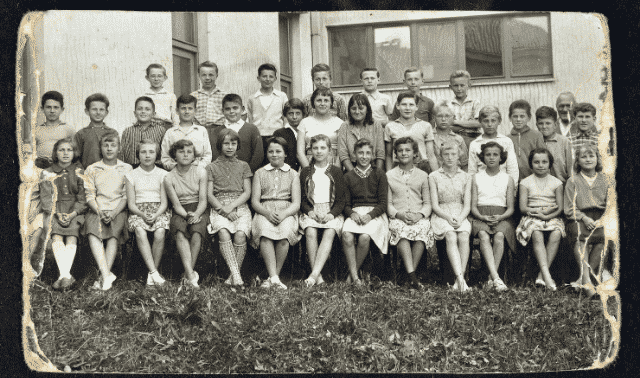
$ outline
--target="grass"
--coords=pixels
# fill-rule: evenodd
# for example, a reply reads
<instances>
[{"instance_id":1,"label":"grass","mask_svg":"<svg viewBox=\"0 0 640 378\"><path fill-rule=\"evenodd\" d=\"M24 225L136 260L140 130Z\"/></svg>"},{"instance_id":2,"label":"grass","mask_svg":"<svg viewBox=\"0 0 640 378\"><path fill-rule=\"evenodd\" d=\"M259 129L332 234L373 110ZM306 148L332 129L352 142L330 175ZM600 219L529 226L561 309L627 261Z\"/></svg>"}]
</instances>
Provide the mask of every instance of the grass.
<instances>
[{"instance_id":1,"label":"grass","mask_svg":"<svg viewBox=\"0 0 640 378\"><path fill-rule=\"evenodd\" d=\"M549 292L532 286L515 286L508 292L500 293L475 287L471 293L462 294L449 291L446 287L430 284L421 292L374 279L366 287L358 288L339 282L308 289L302 287L299 281L290 282L288 291L266 290L256 287L232 289L210 275L202 278L199 291L173 281L161 288L148 288L139 280L119 281L106 293L89 290L93 277L84 278L74 292L59 293L37 280L30 288L31 314L41 350L60 371L67 365L74 371L93 372L179 373L349 373L452 372L456 373L553 371L591 368L598 361L606 361L617 349L610 324L605 318L602 304L570 291ZM607 303L608 311L619 319L616 300L611 296Z\"/></svg>"}]
</instances>

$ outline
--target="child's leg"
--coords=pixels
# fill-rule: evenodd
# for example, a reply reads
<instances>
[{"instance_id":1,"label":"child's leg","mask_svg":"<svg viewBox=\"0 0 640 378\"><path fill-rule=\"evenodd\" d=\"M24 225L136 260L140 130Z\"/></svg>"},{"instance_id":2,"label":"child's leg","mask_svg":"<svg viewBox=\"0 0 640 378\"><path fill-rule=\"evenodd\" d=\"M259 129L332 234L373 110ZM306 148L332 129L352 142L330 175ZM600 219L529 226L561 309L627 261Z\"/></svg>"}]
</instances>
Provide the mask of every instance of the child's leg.
<instances>
[{"instance_id":1,"label":"child's leg","mask_svg":"<svg viewBox=\"0 0 640 378\"><path fill-rule=\"evenodd\" d=\"M465 232L457 232L458 252L459 250L460 256L461 270L463 275L465 274L468 263L470 252L469 237L469 233Z\"/></svg>"},{"instance_id":2,"label":"child's leg","mask_svg":"<svg viewBox=\"0 0 640 378\"><path fill-rule=\"evenodd\" d=\"M240 276L238 265L236 258L236 254L231 237L230 232L226 229L222 229L218 232L220 241L219 243L220 247L220 251L223 256L230 270L233 284L238 285L243 284L242 280Z\"/></svg>"},{"instance_id":3,"label":"child's leg","mask_svg":"<svg viewBox=\"0 0 640 378\"><path fill-rule=\"evenodd\" d=\"M149 271L152 272L156 270L156 265L153 258L152 254L152 250L147 237L147 231L140 227L136 227L135 230L137 246Z\"/></svg>"},{"instance_id":4,"label":"child's leg","mask_svg":"<svg viewBox=\"0 0 640 378\"><path fill-rule=\"evenodd\" d=\"M547 258L547 253L546 248L544 242L544 235L542 231L537 231L533 231L531 239L533 243L533 248L534 254L538 263L544 280L547 287L551 288L554 286L553 281L550 275L548 263Z\"/></svg>"},{"instance_id":5,"label":"child's leg","mask_svg":"<svg viewBox=\"0 0 640 378\"><path fill-rule=\"evenodd\" d=\"M105 252L105 256L108 267L110 271L114 263L117 252L118 245L118 241L117 238L111 238L107 240L106 245Z\"/></svg>"},{"instance_id":6,"label":"child's leg","mask_svg":"<svg viewBox=\"0 0 640 378\"><path fill-rule=\"evenodd\" d=\"M574 285L581 285L583 281L583 276L585 271L584 266L584 252L586 248L586 243L576 240L573 248L574 256L578 265L579 269L579 276L577 280L571 283Z\"/></svg>"},{"instance_id":7,"label":"child's leg","mask_svg":"<svg viewBox=\"0 0 640 378\"><path fill-rule=\"evenodd\" d=\"M98 237L92 234L88 235L89 246L103 278L109 276L111 272L110 272L105 255L105 251L103 243Z\"/></svg>"},{"instance_id":8,"label":"child's leg","mask_svg":"<svg viewBox=\"0 0 640 378\"><path fill-rule=\"evenodd\" d=\"M415 270L413 260L413 256L411 246L408 240L403 238L399 241L397 245L397 249L402 258L407 273L411 273Z\"/></svg>"},{"instance_id":9,"label":"child's leg","mask_svg":"<svg viewBox=\"0 0 640 378\"><path fill-rule=\"evenodd\" d=\"M277 271L278 276L281 271L287 256L289 248L289 243L287 239L284 239L277 241L275 248L276 263Z\"/></svg>"},{"instance_id":10,"label":"child's leg","mask_svg":"<svg viewBox=\"0 0 640 378\"><path fill-rule=\"evenodd\" d=\"M59 280L65 277L64 266L65 265L64 260L64 256L66 251L66 247L63 240L63 236L59 235L52 235L52 248L55 260L59 269L60 274L58 280Z\"/></svg>"},{"instance_id":11,"label":"child's leg","mask_svg":"<svg viewBox=\"0 0 640 378\"><path fill-rule=\"evenodd\" d=\"M42 271L44 262L44 256L45 254L44 247L38 248L40 244L40 239L43 229L42 227L38 227L31 235L29 238L29 260L32 267L36 273L36 275L40 275Z\"/></svg>"},{"instance_id":12,"label":"child's leg","mask_svg":"<svg viewBox=\"0 0 640 378\"><path fill-rule=\"evenodd\" d=\"M561 231L557 230L553 230L550 235L546 246L548 267L549 266L550 268L557 254L558 250L562 237Z\"/></svg>"},{"instance_id":13,"label":"child's leg","mask_svg":"<svg viewBox=\"0 0 640 378\"><path fill-rule=\"evenodd\" d=\"M316 259L316 255L318 248L318 230L313 227L307 227L305 230L306 248L309 262L312 269L313 270Z\"/></svg>"},{"instance_id":14,"label":"child's leg","mask_svg":"<svg viewBox=\"0 0 640 378\"><path fill-rule=\"evenodd\" d=\"M201 242L202 236L198 233L193 231L190 243L191 259L192 269L194 269L198 255L200 251L201 247Z\"/></svg>"},{"instance_id":15,"label":"child's leg","mask_svg":"<svg viewBox=\"0 0 640 378\"><path fill-rule=\"evenodd\" d=\"M317 251L310 276L311 277L316 280L320 277L321 270L323 269L324 265L330 254L334 238L336 233L334 229L324 229L320 245Z\"/></svg>"},{"instance_id":16,"label":"child's leg","mask_svg":"<svg viewBox=\"0 0 640 378\"><path fill-rule=\"evenodd\" d=\"M415 241L413 244L412 248L413 270L415 272L418 266L422 256L425 250L425 245L423 241Z\"/></svg>"},{"instance_id":17,"label":"child's leg","mask_svg":"<svg viewBox=\"0 0 640 378\"><path fill-rule=\"evenodd\" d=\"M495 265L496 275L500 265L502 258L504 254L504 234L501 232L499 232L494 235L493 254L494 261Z\"/></svg>"},{"instance_id":18,"label":"child's leg","mask_svg":"<svg viewBox=\"0 0 640 378\"><path fill-rule=\"evenodd\" d=\"M189 241L181 231L177 231L175 239L176 239L176 245L182 261L184 269L188 279L191 280L195 278L195 275L193 269L192 258Z\"/></svg>"},{"instance_id":19,"label":"child's leg","mask_svg":"<svg viewBox=\"0 0 640 378\"><path fill-rule=\"evenodd\" d=\"M241 269L246 254L247 246L246 235L243 231L238 231L234 236L234 246L236 254L236 260L238 264L238 268Z\"/></svg>"},{"instance_id":20,"label":"child's leg","mask_svg":"<svg viewBox=\"0 0 640 378\"><path fill-rule=\"evenodd\" d=\"M154 236L152 250L152 255L154 263L155 269L156 271L159 266L164 250L165 239L166 229L160 228L154 232Z\"/></svg>"},{"instance_id":21,"label":"child's leg","mask_svg":"<svg viewBox=\"0 0 640 378\"><path fill-rule=\"evenodd\" d=\"M601 261L605 261L603 256L605 252L604 245L603 243L594 244L589 255L589 264L594 275L600 279L601 279Z\"/></svg>"},{"instance_id":22,"label":"child's leg","mask_svg":"<svg viewBox=\"0 0 640 378\"><path fill-rule=\"evenodd\" d=\"M343 232L342 236L342 240L343 250L347 261L350 277L354 282L358 280L358 276L356 264L356 260L355 239L354 234L350 232Z\"/></svg>"},{"instance_id":23,"label":"child's leg","mask_svg":"<svg viewBox=\"0 0 640 378\"><path fill-rule=\"evenodd\" d=\"M499 265L496 261L495 250L495 243L493 248L492 248L489 234L485 231L479 231L478 235L480 239L480 249L487 266L491 279L494 280L499 278L497 271ZM497 236L497 233L494 237L494 243Z\"/></svg>"},{"instance_id":24,"label":"child's leg","mask_svg":"<svg viewBox=\"0 0 640 378\"><path fill-rule=\"evenodd\" d=\"M358 238L358 243L356 249L356 270L359 270L369 252L370 248L370 243L371 237L367 234L360 234Z\"/></svg>"},{"instance_id":25,"label":"child's leg","mask_svg":"<svg viewBox=\"0 0 640 378\"><path fill-rule=\"evenodd\" d=\"M458 249L458 238L456 232L450 231L445 234L447 254L449 258L453 270L456 277L456 283L457 287L460 291L464 290L465 285L461 263L460 253Z\"/></svg>"},{"instance_id":26,"label":"child's leg","mask_svg":"<svg viewBox=\"0 0 640 378\"><path fill-rule=\"evenodd\" d=\"M73 265L73 264L77 250L77 240L79 239L75 236L66 236L66 250L64 260L66 265L64 267L65 276L64 277L68 278L72 278L70 271Z\"/></svg>"},{"instance_id":27,"label":"child's leg","mask_svg":"<svg viewBox=\"0 0 640 378\"><path fill-rule=\"evenodd\" d=\"M260 243L260 252L265 262L265 265L269 275L269 277L277 276L278 272L276 262L276 258L273 240L261 236Z\"/></svg>"}]
</instances>

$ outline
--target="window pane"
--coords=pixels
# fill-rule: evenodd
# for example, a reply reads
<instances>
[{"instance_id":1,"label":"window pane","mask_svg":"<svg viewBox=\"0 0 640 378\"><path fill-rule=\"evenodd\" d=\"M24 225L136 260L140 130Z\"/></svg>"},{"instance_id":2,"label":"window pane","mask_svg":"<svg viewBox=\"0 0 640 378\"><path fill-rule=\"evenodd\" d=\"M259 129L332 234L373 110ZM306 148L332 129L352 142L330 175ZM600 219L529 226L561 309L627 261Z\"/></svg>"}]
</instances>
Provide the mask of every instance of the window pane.
<instances>
[{"instance_id":1,"label":"window pane","mask_svg":"<svg viewBox=\"0 0 640 378\"><path fill-rule=\"evenodd\" d=\"M551 51L548 19L545 15L538 17L518 17L513 19L508 22L508 31L511 37L511 43L513 74L514 76L551 74Z\"/></svg>"},{"instance_id":2,"label":"window pane","mask_svg":"<svg viewBox=\"0 0 640 378\"><path fill-rule=\"evenodd\" d=\"M192 79L193 60L180 56L173 54L173 68L174 90L178 97L183 94L188 94L192 92L191 84L193 77Z\"/></svg>"},{"instance_id":3,"label":"window pane","mask_svg":"<svg viewBox=\"0 0 640 378\"><path fill-rule=\"evenodd\" d=\"M419 64L424 76L424 80L448 80L450 73L457 70L456 47L456 28L455 24L433 24L429 25L418 25L419 55Z\"/></svg>"},{"instance_id":4,"label":"window pane","mask_svg":"<svg viewBox=\"0 0 640 378\"><path fill-rule=\"evenodd\" d=\"M194 30L194 13L180 12L172 12L172 37L176 39L194 44L196 43L195 39Z\"/></svg>"},{"instance_id":5,"label":"window pane","mask_svg":"<svg viewBox=\"0 0 640 378\"><path fill-rule=\"evenodd\" d=\"M410 29L408 25L402 27L376 28L374 32L375 48L375 67L377 67L380 73L380 83L395 83L402 82L404 69L411 66L411 58Z\"/></svg>"},{"instance_id":6,"label":"window pane","mask_svg":"<svg viewBox=\"0 0 640 378\"><path fill-rule=\"evenodd\" d=\"M279 34L280 56L280 73L291 75L290 58L289 35L289 19L285 17L279 17Z\"/></svg>"},{"instance_id":7,"label":"window pane","mask_svg":"<svg viewBox=\"0 0 640 378\"><path fill-rule=\"evenodd\" d=\"M465 47L466 69L474 78L478 77L503 76L502 60L501 19L495 18L482 20L465 21L464 27L465 37Z\"/></svg>"},{"instance_id":8,"label":"window pane","mask_svg":"<svg viewBox=\"0 0 640 378\"><path fill-rule=\"evenodd\" d=\"M331 31L331 51L332 85L360 84L360 71L367 66L366 28L359 28L357 29L350 29Z\"/></svg>"}]
</instances>

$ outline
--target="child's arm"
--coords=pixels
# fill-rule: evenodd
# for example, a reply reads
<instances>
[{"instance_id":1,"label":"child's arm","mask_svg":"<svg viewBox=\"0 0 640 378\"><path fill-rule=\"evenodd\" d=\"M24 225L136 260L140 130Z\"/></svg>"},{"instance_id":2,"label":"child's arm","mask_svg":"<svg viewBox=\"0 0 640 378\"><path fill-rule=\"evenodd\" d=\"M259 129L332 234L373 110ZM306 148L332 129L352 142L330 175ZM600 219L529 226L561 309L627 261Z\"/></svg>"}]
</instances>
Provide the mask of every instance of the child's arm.
<instances>
[{"instance_id":1,"label":"child's arm","mask_svg":"<svg viewBox=\"0 0 640 378\"><path fill-rule=\"evenodd\" d=\"M379 176L377 190L376 195L378 199L378 204L367 214L373 219L385 213L387 209L388 197L388 183L386 175L384 172L376 171L380 173ZM375 168L373 173L376 172Z\"/></svg>"},{"instance_id":2,"label":"child's arm","mask_svg":"<svg viewBox=\"0 0 640 378\"><path fill-rule=\"evenodd\" d=\"M82 137L82 133L79 131L77 132L76 132L73 138L74 141L77 147L78 155L78 163L79 161L82 166L82 156L84 144L84 141ZM83 167L85 169L89 167Z\"/></svg>"},{"instance_id":3,"label":"child's arm","mask_svg":"<svg viewBox=\"0 0 640 378\"><path fill-rule=\"evenodd\" d=\"M135 185L131 182L130 177L126 176L125 175L126 195L128 208L131 213L140 217L146 220L146 214L139 210L136 204Z\"/></svg>"},{"instance_id":4,"label":"child's arm","mask_svg":"<svg viewBox=\"0 0 640 378\"><path fill-rule=\"evenodd\" d=\"M422 207L418 212L422 214L424 218L428 218L430 215L432 211L431 199L430 194L430 190L429 186L428 177L427 178L422 184L421 190L422 192L422 199L423 203Z\"/></svg>"},{"instance_id":5,"label":"child's arm","mask_svg":"<svg viewBox=\"0 0 640 378\"><path fill-rule=\"evenodd\" d=\"M564 150L566 165L565 169L566 175L564 178L566 184L568 181L572 174L574 164L573 155L573 154L570 142L566 141L565 147Z\"/></svg>"},{"instance_id":6,"label":"child's arm","mask_svg":"<svg viewBox=\"0 0 640 378\"><path fill-rule=\"evenodd\" d=\"M434 140L425 141L425 142L427 157L431 170L431 172L434 172L438 170L439 166L437 159L434 152L433 141Z\"/></svg>"},{"instance_id":7,"label":"child's arm","mask_svg":"<svg viewBox=\"0 0 640 378\"><path fill-rule=\"evenodd\" d=\"M74 205L73 210L76 214L76 216L85 213L87 208L85 191L83 178L82 180L83 170L80 168L76 168L76 176L78 192L76 195L76 201ZM70 218L73 219L73 217Z\"/></svg>"},{"instance_id":8,"label":"child's arm","mask_svg":"<svg viewBox=\"0 0 640 378\"><path fill-rule=\"evenodd\" d=\"M200 160L199 166L205 169L208 164L212 162L212 156L213 156L208 134L206 128L202 127L203 154ZM206 179L206 173L205 176ZM205 201L206 203L206 198Z\"/></svg>"},{"instance_id":9,"label":"child's arm","mask_svg":"<svg viewBox=\"0 0 640 378\"><path fill-rule=\"evenodd\" d=\"M261 204L261 198L262 190L260 177L263 171L264 170L258 170L255 175L252 183L251 198L251 203L252 207L256 213L263 215L269 219L270 212Z\"/></svg>"},{"instance_id":10,"label":"child's arm","mask_svg":"<svg viewBox=\"0 0 640 378\"><path fill-rule=\"evenodd\" d=\"M463 139L458 145L460 152L459 160L460 166L461 169L466 172L468 170L469 154L468 149Z\"/></svg>"},{"instance_id":11,"label":"child's arm","mask_svg":"<svg viewBox=\"0 0 640 378\"><path fill-rule=\"evenodd\" d=\"M386 155L385 164L386 170L387 172L393 169L393 145L392 141L385 141L385 145Z\"/></svg>"},{"instance_id":12,"label":"child's arm","mask_svg":"<svg viewBox=\"0 0 640 378\"><path fill-rule=\"evenodd\" d=\"M431 199L432 212L438 216L446 220L451 224L451 215L443 211L439 205L438 193L437 184L434 178L430 174L429 179L429 185L430 189Z\"/></svg>"},{"instance_id":13,"label":"child's arm","mask_svg":"<svg viewBox=\"0 0 640 378\"><path fill-rule=\"evenodd\" d=\"M335 169L336 173L333 177L334 179L334 192L335 194L334 203L329 213L335 218L343 212L345 205L345 193L346 189L344 179L342 172L338 169Z\"/></svg>"},{"instance_id":14,"label":"child's arm","mask_svg":"<svg viewBox=\"0 0 640 378\"><path fill-rule=\"evenodd\" d=\"M338 131L337 140L338 138L338 156L340 161L347 172L353 170L353 166L350 160L350 156L349 156L347 140L348 136L348 130L347 132L348 123L344 122Z\"/></svg>"},{"instance_id":15,"label":"child's arm","mask_svg":"<svg viewBox=\"0 0 640 378\"><path fill-rule=\"evenodd\" d=\"M247 102L247 122L252 124L254 123L253 112L253 101L254 97L252 96L250 96Z\"/></svg>"},{"instance_id":16,"label":"child's arm","mask_svg":"<svg viewBox=\"0 0 640 378\"><path fill-rule=\"evenodd\" d=\"M481 214L478 209L478 188L476 178L476 174L471 175L472 179L471 186L472 189L471 194L471 206L470 210L472 215L477 219L483 221L488 221L488 217Z\"/></svg>"},{"instance_id":17,"label":"child's arm","mask_svg":"<svg viewBox=\"0 0 640 378\"><path fill-rule=\"evenodd\" d=\"M93 212L101 216L101 211L99 207L96 199L95 176L95 170L89 169L85 172L84 181L84 185L86 197L87 205Z\"/></svg>"},{"instance_id":18,"label":"child's arm","mask_svg":"<svg viewBox=\"0 0 640 378\"><path fill-rule=\"evenodd\" d=\"M186 219L187 217L187 212L181 204L174 188L170 181L165 179L164 184L166 192L168 198L171 202L173 206L173 211L178 215Z\"/></svg>"},{"instance_id":19,"label":"child's arm","mask_svg":"<svg viewBox=\"0 0 640 378\"><path fill-rule=\"evenodd\" d=\"M576 198L577 190L574 177L570 177L566 184L564 194L563 205L564 203L564 211L567 218L576 221L580 221L586 215L576 207Z\"/></svg>"},{"instance_id":20,"label":"child's arm","mask_svg":"<svg viewBox=\"0 0 640 378\"><path fill-rule=\"evenodd\" d=\"M40 191L40 206L43 213L47 214L51 214L53 211L53 199L54 193L53 182L47 178L50 174L47 170L43 170L40 175L40 183L39 187Z\"/></svg>"},{"instance_id":21,"label":"child's arm","mask_svg":"<svg viewBox=\"0 0 640 378\"><path fill-rule=\"evenodd\" d=\"M514 212L514 207L515 197L514 190L515 184L512 179L513 178L509 177L506 196L507 210L502 214L495 217L496 221L500 221L508 218L512 216Z\"/></svg>"},{"instance_id":22,"label":"child's arm","mask_svg":"<svg viewBox=\"0 0 640 378\"><path fill-rule=\"evenodd\" d=\"M291 188L291 204L283 211L283 215L281 221L287 217L295 215L299 211L301 202L301 192L300 181L297 177L292 181Z\"/></svg>"},{"instance_id":23,"label":"child's arm","mask_svg":"<svg viewBox=\"0 0 640 378\"><path fill-rule=\"evenodd\" d=\"M527 215L538 218L542 215L539 208L532 208L528 206L528 189L520 182L520 189L519 204L521 213Z\"/></svg>"},{"instance_id":24,"label":"child's arm","mask_svg":"<svg viewBox=\"0 0 640 378\"><path fill-rule=\"evenodd\" d=\"M458 223L462 223L464 219L468 216L470 211L471 195L471 176L468 176L465 188L464 200L463 204L463 208L460 213L457 219Z\"/></svg>"},{"instance_id":25,"label":"child's arm","mask_svg":"<svg viewBox=\"0 0 640 378\"><path fill-rule=\"evenodd\" d=\"M193 218L200 218L205 211L207 206L207 176L205 170L201 168L198 168L199 188L199 197L198 206L193 214Z\"/></svg>"},{"instance_id":26,"label":"child's arm","mask_svg":"<svg viewBox=\"0 0 640 378\"><path fill-rule=\"evenodd\" d=\"M257 171L262 165L264 158L264 152L262 138L258 129L254 127L253 133L252 144L251 142L252 148L252 152L251 159L249 163L250 168L252 172Z\"/></svg>"},{"instance_id":27,"label":"child's arm","mask_svg":"<svg viewBox=\"0 0 640 378\"><path fill-rule=\"evenodd\" d=\"M223 204L217 199L213 193L213 180L209 177L207 189L207 195L208 201L212 208L214 210L224 216L228 215L223 213L222 212Z\"/></svg>"},{"instance_id":28,"label":"child's arm","mask_svg":"<svg viewBox=\"0 0 640 378\"><path fill-rule=\"evenodd\" d=\"M559 185L555 190L556 204L557 206L553 209L556 209L547 214L543 214L540 218L543 220L549 220L557 217L562 213L563 209L563 194L562 185Z\"/></svg>"},{"instance_id":29,"label":"child's arm","mask_svg":"<svg viewBox=\"0 0 640 378\"><path fill-rule=\"evenodd\" d=\"M372 157L375 159L375 164L380 170L386 171L386 152L384 138L384 125L379 127L375 121L372 126L374 129L375 156Z\"/></svg>"},{"instance_id":30,"label":"child's arm","mask_svg":"<svg viewBox=\"0 0 640 378\"><path fill-rule=\"evenodd\" d=\"M297 155L301 168L309 167L309 162L306 157L306 128L304 127L300 128L299 126L298 130L297 141Z\"/></svg>"},{"instance_id":31,"label":"child's arm","mask_svg":"<svg viewBox=\"0 0 640 378\"><path fill-rule=\"evenodd\" d=\"M464 128L465 129L473 129L475 132L479 127L480 129L481 125L478 121L474 119L475 120L454 120L452 124L452 125Z\"/></svg>"},{"instance_id":32,"label":"child's arm","mask_svg":"<svg viewBox=\"0 0 640 378\"><path fill-rule=\"evenodd\" d=\"M398 213L397 209L393 206L393 195L391 187L391 185L388 185L388 189L387 198L388 198L387 213L390 218L397 218L404 221L403 216L404 213Z\"/></svg>"},{"instance_id":33,"label":"child's arm","mask_svg":"<svg viewBox=\"0 0 640 378\"><path fill-rule=\"evenodd\" d=\"M478 171L478 165L479 159L477 155L471 148L471 144L470 143L469 149L467 162L468 162L467 172L472 175L477 173Z\"/></svg>"},{"instance_id":34,"label":"child's arm","mask_svg":"<svg viewBox=\"0 0 640 378\"><path fill-rule=\"evenodd\" d=\"M161 198L160 206L158 210L154 215L154 220L161 215L167 210L168 206L168 200L166 191L165 187L163 183L161 183L160 190L160 200Z\"/></svg>"},{"instance_id":35,"label":"child's arm","mask_svg":"<svg viewBox=\"0 0 640 378\"><path fill-rule=\"evenodd\" d=\"M310 174L310 169L308 168L304 168L300 171L299 178L301 190L301 200L300 211L305 214L309 215L313 210L309 203L308 198L309 194L308 191L308 187L304 184Z\"/></svg>"},{"instance_id":36,"label":"child's arm","mask_svg":"<svg viewBox=\"0 0 640 378\"><path fill-rule=\"evenodd\" d=\"M171 119L171 123L175 126L175 125L179 125L179 116L178 116L176 107L177 99L174 93L171 93L170 108Z\"/></svg>"},{"instance_id":37,"label":"child's arm","mask_svg":"<svg viewBox=\"0 0 640 378\"><path fill-rule=\"evenodd\" d=\"M509 140L511 142L506 149L507 151L507 157L506 166L507 174L514 180L514 184L519 182L519 170L517 160L513 143ZM517 193L517 190L514 191Z\"/></svg>"},{"instance_id":38,"label":"child's arm","mask_svg":"<svg viewBox=\"0 0 640 378\"><path fill-rule=\"evenodd\" d=\"M120 200L118 204L115 209L108 213L112 220L119 214L127 207L127 199L126 178L125 180L126 174L132 172L132 166L127 164L126 173L121 176L122 184L120 191ZM134 194L134 202L135 200L135 192Z\"/></svg>"},{"instance_id":39,"label":"child's arm","mask_svg":"<svg viewBox=\"0 0 640 378\"><path fill-rule=\"evenodd\" d=\"M163 167L164 165L165 170L169 171L173 169L177 164L175 160L170 157L169 152L171 146L171 142L170 138L169 133L165 133L165 134L162 140L161 147L161 160Z\"/></svg>"}]
</instances>

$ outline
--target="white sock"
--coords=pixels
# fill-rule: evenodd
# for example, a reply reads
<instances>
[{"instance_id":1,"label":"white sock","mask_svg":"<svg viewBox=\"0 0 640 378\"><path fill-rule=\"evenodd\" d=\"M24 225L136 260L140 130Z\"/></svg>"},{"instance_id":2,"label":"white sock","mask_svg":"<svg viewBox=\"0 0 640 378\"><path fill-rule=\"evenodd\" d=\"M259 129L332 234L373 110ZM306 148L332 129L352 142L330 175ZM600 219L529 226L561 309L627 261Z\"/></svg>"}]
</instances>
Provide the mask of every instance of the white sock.
<instances>
[{"instance_id":1,"label":"white sock","mask_svg":"<svg viewBox=\"0 0 640 378\"><path fill-rule=\"evenodd\" d=\"M64 255L62 260L61 277L66 278L71 278L70 270L71 270L73 264L77 249L77 245L70 245L72 244L66 246Z\"/></svg>"},{"instance_id":2,"label":"white sock","mask_svg":"<svg viewBox=\"0 0 640 378\"><path fill-rule=\"evenodd\" d=\"M59 280L69 273L65 271L65 267L64 258L66 254L66 247L64 243L61 239L55 238L52 243L53 254L60 272Z\"/></svg>"}]
</instances>

